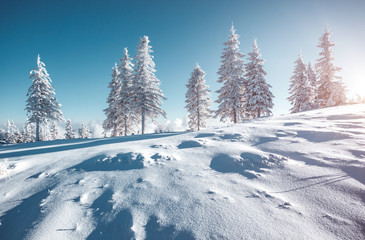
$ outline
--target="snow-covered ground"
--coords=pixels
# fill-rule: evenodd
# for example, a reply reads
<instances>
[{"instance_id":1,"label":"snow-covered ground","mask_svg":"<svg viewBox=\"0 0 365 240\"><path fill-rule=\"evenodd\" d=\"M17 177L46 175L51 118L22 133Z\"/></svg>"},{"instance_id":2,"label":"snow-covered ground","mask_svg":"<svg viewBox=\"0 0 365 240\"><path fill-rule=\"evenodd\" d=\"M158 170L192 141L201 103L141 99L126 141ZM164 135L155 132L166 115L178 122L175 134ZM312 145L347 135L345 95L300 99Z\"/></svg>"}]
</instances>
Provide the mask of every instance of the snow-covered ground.
<instances>
[{"instance_id":1,"label":"snow-covered ground","mask_svg":"<svg viewBox=\"0 0 365 240\"><path fill-rule=\"evenodd\" d=\"M365 239L365 105L353 105L276 117L264 118L228 127L211 128L198 132L181 132L86 140L80 139L4 146L0 147L0 239L216 239Z\"/></svg>"}]
</instances>

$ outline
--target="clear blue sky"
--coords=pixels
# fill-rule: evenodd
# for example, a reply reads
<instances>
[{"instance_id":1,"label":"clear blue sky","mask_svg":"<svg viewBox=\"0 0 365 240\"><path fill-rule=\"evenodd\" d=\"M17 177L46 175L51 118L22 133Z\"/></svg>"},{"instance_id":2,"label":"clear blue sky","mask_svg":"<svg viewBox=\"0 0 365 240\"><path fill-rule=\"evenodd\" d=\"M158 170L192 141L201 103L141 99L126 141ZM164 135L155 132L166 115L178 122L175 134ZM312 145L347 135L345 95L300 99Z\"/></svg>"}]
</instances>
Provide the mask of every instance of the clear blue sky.
<instances>
[{"instance_id":1,"label":"clear blue sky","mask_svg":"<svg viewBox=\"0 0 365 240\"><path fill-rule=\"evenodd\" d=\"M36 58L39 53L49 72L65 117L77 122L96 120L102 120L106 117L102 111L106 106L106 99L109 91L107 87L110 80L113 66L122 56L123 48L127 47L133 57L140 36L149 35L154 53L157 72L157 76L162 82L161 88L167 98L162 107L167 113L168 119L182 118L186 116L185 103L185 85L197 61L207 74L206 79L212 90L212 100L216 99L215 91L221 86L216 81L223 44L227 39L232 21L240 35L241 51L246 55L251 49L252 40L256 37L264 59L268 83L272 84L272 91L275 96L273 111L275 115L286 113L290 106L286 99L289 81L298 52L302 51L305 62L314 62L320 52L316 46L327 21L333 33L332 40L336 43L335 52L335 64L343 68L340 74L351 92L355 91L364 95L365 83L365 1L310 0L304 1L244 1L208 1L153 1L149 0L121 1L77 1L73 0L45 1L34 1L2 0L0 4L0 123L12 119L19 123L25 122L26 116L25 109L26 92L31 83L29 73L36 65Z\"/></svg>"}]
</instances>

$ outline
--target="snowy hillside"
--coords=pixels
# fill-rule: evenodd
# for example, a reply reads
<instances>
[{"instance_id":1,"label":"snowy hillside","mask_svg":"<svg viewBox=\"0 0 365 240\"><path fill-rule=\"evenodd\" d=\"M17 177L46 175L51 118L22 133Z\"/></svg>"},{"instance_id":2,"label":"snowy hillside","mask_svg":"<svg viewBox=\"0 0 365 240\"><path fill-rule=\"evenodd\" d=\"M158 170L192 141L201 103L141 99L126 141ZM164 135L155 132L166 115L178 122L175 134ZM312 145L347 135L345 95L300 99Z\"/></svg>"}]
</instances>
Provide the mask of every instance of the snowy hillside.
<instances>
[{"instance_id":1,"label":"snowy hillside","mask_svg":"<svg viewBox=\"0 0 365 240\"><path fill-rule=\"evenodd\" d=\"M203 130L199 132L186 132L157 134L86 140L82 139L0 146L0 239L184 239L365 239L365 105L353 105L269 118L265 118L228 127Z\"/></svg>"}]
</instances>

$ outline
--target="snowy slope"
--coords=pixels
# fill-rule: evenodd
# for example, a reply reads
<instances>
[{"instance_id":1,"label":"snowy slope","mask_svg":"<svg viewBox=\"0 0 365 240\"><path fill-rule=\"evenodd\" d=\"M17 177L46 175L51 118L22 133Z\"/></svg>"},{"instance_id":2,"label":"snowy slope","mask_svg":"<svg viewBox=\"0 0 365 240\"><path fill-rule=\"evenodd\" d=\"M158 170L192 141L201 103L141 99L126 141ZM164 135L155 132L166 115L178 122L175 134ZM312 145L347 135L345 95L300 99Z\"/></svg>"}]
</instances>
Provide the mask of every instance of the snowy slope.
<instances>
[{"instance_id":1,"label":"snowy slope","mask_svg":"<svg viewBox=\"0 0 365 240\"><path fill-rule=\"evenodd\" d=\"M198 132L185 132L84 140L72 140L4 146L0 147L0 239L198 239L365 239L365 105L353 105L269 118L264 118L228 127L209 129Z\"/></svg>"}]
</instances>

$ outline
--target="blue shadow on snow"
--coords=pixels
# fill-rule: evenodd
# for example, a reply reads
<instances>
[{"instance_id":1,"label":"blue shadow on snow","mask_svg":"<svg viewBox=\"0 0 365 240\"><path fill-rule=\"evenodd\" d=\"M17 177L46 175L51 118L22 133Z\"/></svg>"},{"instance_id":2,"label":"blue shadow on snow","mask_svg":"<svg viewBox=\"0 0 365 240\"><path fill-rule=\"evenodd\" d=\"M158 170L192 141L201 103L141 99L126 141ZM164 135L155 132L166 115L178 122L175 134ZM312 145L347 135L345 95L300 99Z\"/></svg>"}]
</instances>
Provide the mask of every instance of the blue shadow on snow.
<instances>
[{"instance_id":1,"label":"blue shadow on snow","mask_svg":"<svg viewBox=\"0 0 365 240\"><path fill-rule=\"evenodd\" d=\"M152 139L161 138L188 133L186 132L175 132L173 133L163 133L155 134L137 135L118 137L107 138L93 139L81 139L61 140L45 142L30 143L9 145L0 147L0 158L6 158L23 156L55 152L71 150L91 147L124 142L144 140ZM1 151L15 150L18 149L27 149L13 152L1 153ZM43 148L31 149L26 148L35 148L37 147L41 147ZM57 144L60 145L62 146L57 146Z\"/></svg>"},{"instance_id":2,"label":"blue shadow on snow","mask_svg":"<svg viewBox=\"0 0 365 240\"><path fill-rule=\"evenodd\" d=\"M132 228L133 224L132 216L129 210L125 209L115 214L112 213L113 209L113 205L111 202L113 193L109 188L97 199L94 202L91 207L94 211L94 217L97 222L97 224L95 228L87 238L87 240L102 239L114 240L119 239L135 239L135 235L131 228Z\"/></svg>"},{"instance_id":3,"label":"blue shadow on snow","mask_svg":"<svg viewBox=\"0 0 365 240\"><path fill-rule=\"evenodd\" d=\"M7 239L16 240L25 239L29 232L40 219L41 213L41 209L40 205L43 199L46 199L49 195L48 188L33 195L28 198L23 200L21 204L6 212L4 216L1 217L0 232L0 239Z\"/></svg>"},{"instance_id":4,"label":"blue shadow on snow","mask_svg":"<svg viewBox=\"0 0 365 240\"><path fill-rule=\"evenodd\" d=\"M156 216L150 216L149 220L145 227L146 231L146 240L172 240L170 239L177 240L194 240L195 238L191 231L183 230L178 231L174 225L162 226L160 225Z\"/></svg>"},{"instance_id":5,"label":"blue shadow on snow","mask_svg":"<svg viewBox=\"0 0 365 240\"><path fill-rule=\"evenodd\" d=\"M122 170L141 169L144 167L143 160L143 155L130 152L128 153L122 153L118 154L114 157L109 156L105 155L99 155L86 160L76 165L69 168L69 169L74 169L78 171L84 170L85 171L111 171Z\"/></svg>"}]
</instances>

